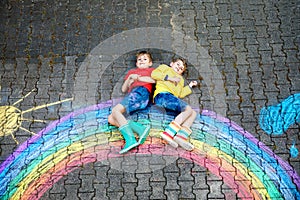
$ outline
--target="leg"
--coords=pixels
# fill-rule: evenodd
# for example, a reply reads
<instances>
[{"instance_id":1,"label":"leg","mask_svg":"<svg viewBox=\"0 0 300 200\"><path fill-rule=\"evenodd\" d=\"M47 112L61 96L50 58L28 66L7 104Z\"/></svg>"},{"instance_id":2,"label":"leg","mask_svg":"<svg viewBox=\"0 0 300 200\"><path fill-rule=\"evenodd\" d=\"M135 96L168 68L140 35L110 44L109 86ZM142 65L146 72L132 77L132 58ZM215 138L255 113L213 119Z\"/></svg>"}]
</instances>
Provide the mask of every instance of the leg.
<instances>
[{"instance_id":1,"label":"leg","mask_svg":"<svg viewBox=\"0 0 300 200\"><path fill-rule=\"evenodd\" d=\"M162 133L161 134L162 139L166 140L170 145L174 147L178 147L178 143L174 140L178 131L182 129L181 124L187 120L192 113L193 110L185 102L180 99L169 93L161 93L156 96L154 100L156 104L167 109L169 109L176 112L181 112L166 128L164 132Z\"/></svg>"},{"instance_id":2,"label":"leg","mask_svg":"<svg viewBox=\"0 0 300 200\"><path fill-rule=\"evenodd\" d=\"M136 140L133 132L132 131L131 126L130 128L129 124L125 124L125 125L119 127L119 130L123 137L125 141L125 144L123 148L119 153L121 154L125 153L131 149L139 145L139 144Z\"/></svg>"},{"instance_id":3,"label":"leg","mask_svg":"<svg viewBox=\"0 0 300 200\"><path fill-rule=\"evenodd\" d=\"M143 109L148 105L150 92L144 87L136 87L129 93L125 96L121 102L114 107L113 107L111 115L108 116L108 122L113 125L120 127L128 123L128 122L122 113L129 112L127 113L138 110Z\"/></svg>"},{"instance_id":4,"label":"leg","mask_svg":"<svg viewBox=\"0 0 300 200\"><path fill-rule=\"evenodd\" d=\"M108 117L108 121L109 123L118 127L119 127L119 130L125 141L125 144L123 148L120 152L120 154L126 153L126 152L135 147L139 144L136 140L133 132L126 119L123 114L126 110L124 106L121 104L117 104L112 110L111 116L110 114Z\"/></svg>"},{"instance_id":5,"label":"leg","mask_svg":"<svg viewBox=\"0 0 300 200\"><path fill-rule=\"evenodd\" d=\"M191 110L191 115L183 122L182 126L184 126L190 128L194 122L197 116L196 110L195 112L192 108Z\"/></svg>"},{"instance_id":6,"label":"leg","mask_svg":"<svg viewBox=\"0 0 300 200\"><path fill-rule=\"evenodd\" d=\"M174 120L174 121L180 125L182 124L192 115L193 111L191 107L189 106L187 106L184 111L179 114Z\"/></svg>"},{"instance_id":7,"label":"leg","mask_svg":"<svg viewBox=\"0 0 300 200\"><path fill-rule=\"evenodd\" d=\"M113 125L114 126L119 127L119 123L118 125L116 121L113 117L111 113L108 117L108 120L109 124Z\"/></svg>"},{"instance_id":8,"label":"leg","mask_svg":"<svg viewBox=\"0 0 300 200\"><path fill-rule=\"evenodd\" d=\"M179 147L178 146L178 144L173 140L175 135L176 135L176 134L181 128L181 126L174 121L172 121L167 127L164 132L160 134L162 138L163 139L169 143L169 144L175 148Z\"/></svg>"},{"instance_id":9,"label":"leg","mask_svg":"<svg viewBox=\"0 0 300 200\"><path fill-rule=\"evenodd\" d=\"M123 125L127 124L127 121L123 114L126 110L124 106L122 104L118 104L112 109L112 113L108 116L108 122L113 125L119 127L123 126Z\"/></svg>"},{"instance_id":10,"label":"leg","mask_svg":"<svg viewBox=\"0 0 300 200\"><path fill-rule=\"evenodd\" d=\"M132 90L128 97L128 106L127 111L131 111L129 112L141 110L146 108L149 102L150 97L150 93L147 89L147 88L140 86L142 87L137 87ZM145 141L150 131L150 126L145 126L139 123L132 120L128 120L128 123L131 128L133 131L134 132L138 134L139 138L139 144L143 144Z\"/></svg>"},{"instance_id":11,"label":"leg","mask_svg":"<svg viewBox=\"0 0 300 200\"><path fill-rule=\"evenodd\" d=\"M146 127L143 125L137 122L130 120L128 120L128 124L129 124L133 131L139 135L139 144L143 144L144 143L146 139L149 134L150 130L150 126L146 126Z\"/></svg>"},{"instance_id":12,"label":"leg","mask_svg":"<svg viewBox=\"0 0 300 200\"><path fill-rule=\"evenodd\" d=\"M187 108L187 109L191 109L191 115L183 122L182 127L175 136L174 139L174 141L178 143L180 146L186 150L190 151L194 149L194 146L190 143L188 142L188 138L192 132L192 131L190 128L194 121L197 115L197 114L194 110L193 111L189 105Z\"/></svg>"}]
</instances>

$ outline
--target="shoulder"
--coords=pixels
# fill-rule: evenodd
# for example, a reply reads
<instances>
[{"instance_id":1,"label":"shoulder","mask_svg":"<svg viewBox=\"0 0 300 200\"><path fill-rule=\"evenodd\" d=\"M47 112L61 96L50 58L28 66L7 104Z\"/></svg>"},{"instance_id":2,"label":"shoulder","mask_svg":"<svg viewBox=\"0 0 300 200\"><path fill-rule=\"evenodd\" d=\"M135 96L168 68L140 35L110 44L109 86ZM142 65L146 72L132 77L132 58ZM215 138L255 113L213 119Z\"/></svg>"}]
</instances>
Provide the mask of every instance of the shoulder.
<instances>
[{"instance_id":1,"label":"shoulder","mask_svg":"<svg viewBox=\"0 0 300 200\"><path fill-rule=\"evenodd\" d=\"M149 67L151 68L141 69L140 72L141 73L145 75L149 75L149 77L154 69L155 71L155 68Z\"/></svg>"},{"instance_id":2,"label":"shoulder","mask_svg":"<svg viewBox=\"0 0 300 200\"><path fill-rule=\"evenodd\" d=\"M169 68L169 66L165 64L161 64L161 65L158 66L160 67Z\"/></svg>"},{"instance_id":3,"label":"shoulder","mask_svg":"<svg viewBox=\"0 0 300 200\"><path fill-rule=\"evenodd\" d=\"M129 69L126 74L125 77L127 77L132 74L136 74L140 71L137 70L137 68L131 68L133 69Z\"/></svg>"},{"instance_id":4,"label":"shoulder","mask_svg":"<svg viewBox=\"0 0 300 200\"><path fill-rule=\"evenodd\" d=\"M169 66L165 64L162 64L158 66L157 69L166 70L170 68Z\"/></svg>"},{"instance_id":5,"label":"shoulder","mask_svg":"<svg viewBox=\"0 0 300 200\"><path fill-rule=\"evenodd\" d=\"M156 69L152 67L151 68L147 68L147 71L152 71Z\"/></svg>"},{"instance_id":6,"label":"shoulder","mask_svg":"<svg viewBox=\"0 0 300 200\"><path fill-rule=\"evenodd\" d=\"M133 68L129 70L128 69L128 74L129 72L132 73L136 73L142 71L141 69L137 68Z\"/></svg>"},{"instance_id":7,"label":"shoulder","mask_svg":"<svg viewBox=\"0 0 300 200\"><path fill-rule=\"evenodd\" d=\"M127 74L131 74L134 73L136 69L129 69L127 72Z\"/></svg>"}]
</instances>

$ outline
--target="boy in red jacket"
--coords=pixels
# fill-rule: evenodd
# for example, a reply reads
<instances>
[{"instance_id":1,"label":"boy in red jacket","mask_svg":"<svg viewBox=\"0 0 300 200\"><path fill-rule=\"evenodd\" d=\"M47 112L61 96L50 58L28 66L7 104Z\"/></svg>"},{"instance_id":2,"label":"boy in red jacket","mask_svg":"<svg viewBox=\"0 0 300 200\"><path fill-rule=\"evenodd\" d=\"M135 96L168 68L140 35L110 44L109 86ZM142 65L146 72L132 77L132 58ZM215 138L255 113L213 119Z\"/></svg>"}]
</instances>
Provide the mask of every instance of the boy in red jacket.
<instances>
[{"instance_id":1,"label":"boy in red jacket","mask_svg":"<svg viewBox=\"0 0 300 200\"><path fill-rule=\"evenodd\" d=\"M150 53L145 51L141 51L135 56L137 57L136 64L137 68L129 70L125 77L125 80L122 86L122 92L128 92L124 99L112 109L112 113L108 117L108 121L109 123L118 127L125 140L125 144L123 148L120 152L120 154L124 153L137 146L144 143L150 131L150 127L145 127L141 124L131 120L127 120L123 114L127 112L128 114L134 111L146 108L149 102L151 92L153 84L155 81L151 78L151 74L154 69L155 68L151 68L152 64L152 57ZM135 140L134 132L139 135L139 141Z\"/></svg>"}]
</instances>

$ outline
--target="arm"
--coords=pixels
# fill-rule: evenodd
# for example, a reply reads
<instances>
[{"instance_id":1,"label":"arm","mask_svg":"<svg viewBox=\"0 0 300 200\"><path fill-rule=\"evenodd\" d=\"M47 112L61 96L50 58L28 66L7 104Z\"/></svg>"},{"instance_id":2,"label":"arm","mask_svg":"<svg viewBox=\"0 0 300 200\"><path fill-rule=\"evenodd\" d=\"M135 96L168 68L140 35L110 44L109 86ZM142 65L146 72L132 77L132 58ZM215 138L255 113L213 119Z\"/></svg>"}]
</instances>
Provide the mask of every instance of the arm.
<instances>
[{"instance_id":1,"label":"arm","mask_svg":"<svg viewBox=\"0 0 300 200\"><path fill-rule=\"evenodd\" d=\"M169 67L168 66L163 64L164 65L161 65L154 70L153 70L151 74L151 78L153 78L155 80L161 81L165 80L166 76L166 71L167 71Z\"/></svg>"},{"instance_id":2,"label":"arm","mask_svg":"<svg viewBox=\"0 0 300 200\"><path fill-rule=\"evenodd\" d=\"M121 89L124 94L129 88L133 82L139 78L139 75L135 74L132 74L128 76L128 77L124 82L122 86L122 89Z\"/></svg>"},{"instance_id":3,"label":"arm","mask_svg":"<svg viewBox=\"0 0 300 200\"><path fill-rule=\"evenodd\" d=\"M180 81L181 79L180 78L176 76L172 77L167 75L169 73L167 73L170 69L170 67L164 64L161 65L152 72L151 77L156 80L165 81L169 81L175 84L176 86Z\"/></svg>"},{"instance_id":4,"label":"arm","mask_svg":"<svg viewBox=\"0 0 300 200\"><path fill-rule=\"evenodd\" d=\"M183 88L179 97L182 98L183 98L188 95L192 93L192 87L196 86L198 84L197 81L191 81L188 86L183 87Z\"/></svg>"},{"instance_id":5,"label":"arm","mask_svg":"<svg viewBox=\"0 0 300 200\"><path fill-rule=\"evenodd\" d=\"M165 79L167 81L173 82L176 86L181 80L180 78L175 76L173 77L166 76Z\"/></svg>"},{"instance_id":6,"label":"arm","mask_svg":"<svg viewBox=\"0 0 300 200\"><path fill-rule=\"evenodd\" d=\"M138 80L142 82L151 83L155 83L155 80L148 76L142 76L138 77Z\"/></svg>"},{"instance_id":7,"label":"arm","mask_svg":"<svg viewBox=\"0 0 300 200\"><path fill-rule=\"evenodd\" d=\"M183 98L191 94L192 92L191 88L189 86L185 86L184 88L183 86L181 93L179 94L179 98Z\"/></svg>"}]
</instances>

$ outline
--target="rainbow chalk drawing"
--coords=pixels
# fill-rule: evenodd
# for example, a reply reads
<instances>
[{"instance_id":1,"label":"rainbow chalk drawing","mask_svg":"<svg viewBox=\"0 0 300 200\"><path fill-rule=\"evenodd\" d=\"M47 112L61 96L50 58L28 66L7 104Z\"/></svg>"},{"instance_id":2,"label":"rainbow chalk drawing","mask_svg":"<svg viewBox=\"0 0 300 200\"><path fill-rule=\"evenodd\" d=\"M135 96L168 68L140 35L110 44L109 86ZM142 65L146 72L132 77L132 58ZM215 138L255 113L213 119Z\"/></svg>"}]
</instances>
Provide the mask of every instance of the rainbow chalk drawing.
<instances>
[{"instance_id":1,"label":"rainbow chalk drawing","mask_svg":"<svg viewBox=\"0 0 300 200\"><path fill-rule=\"evenodd\" d=\"M118 153L124 143L116 128L107 124L107 117L110 112L112 101L108 101L77 110L48 125L48 126L19 146L0 166L0 199L38 199L62 177L83 165L92 162L101 161L111 158L141 154L167 155L172 156L178 155L208 169L212 173L219 177L242 199L300 199L300 178L294 169L286 162L276 155L265 145L235 123L211 111L205 110L198 116L192 127L191 141L196 148L191 152L187 152L181 149L166 149L158 134L163 128L162 124L167 123L171 120L172 116L165 114L163 123L161 119L162 114L148 108L148 115L137 120L151 126L150 138L142 145L124 155Z\"/></svg>"},{"instance_id":2,"label":"rainbow chalk drawing","mask_svg":"<svg viewBox=\"0 0 300 200\"><path fill-rule=\"evenodd\" d=\"M271 134L279 135L284 133L291 125L297 123L295 122L300 122L300 93L296 93L296 94L291 95L279 104L262 108L260 114L260 126L266 133Z\"/></svg>"}]
</instances>

